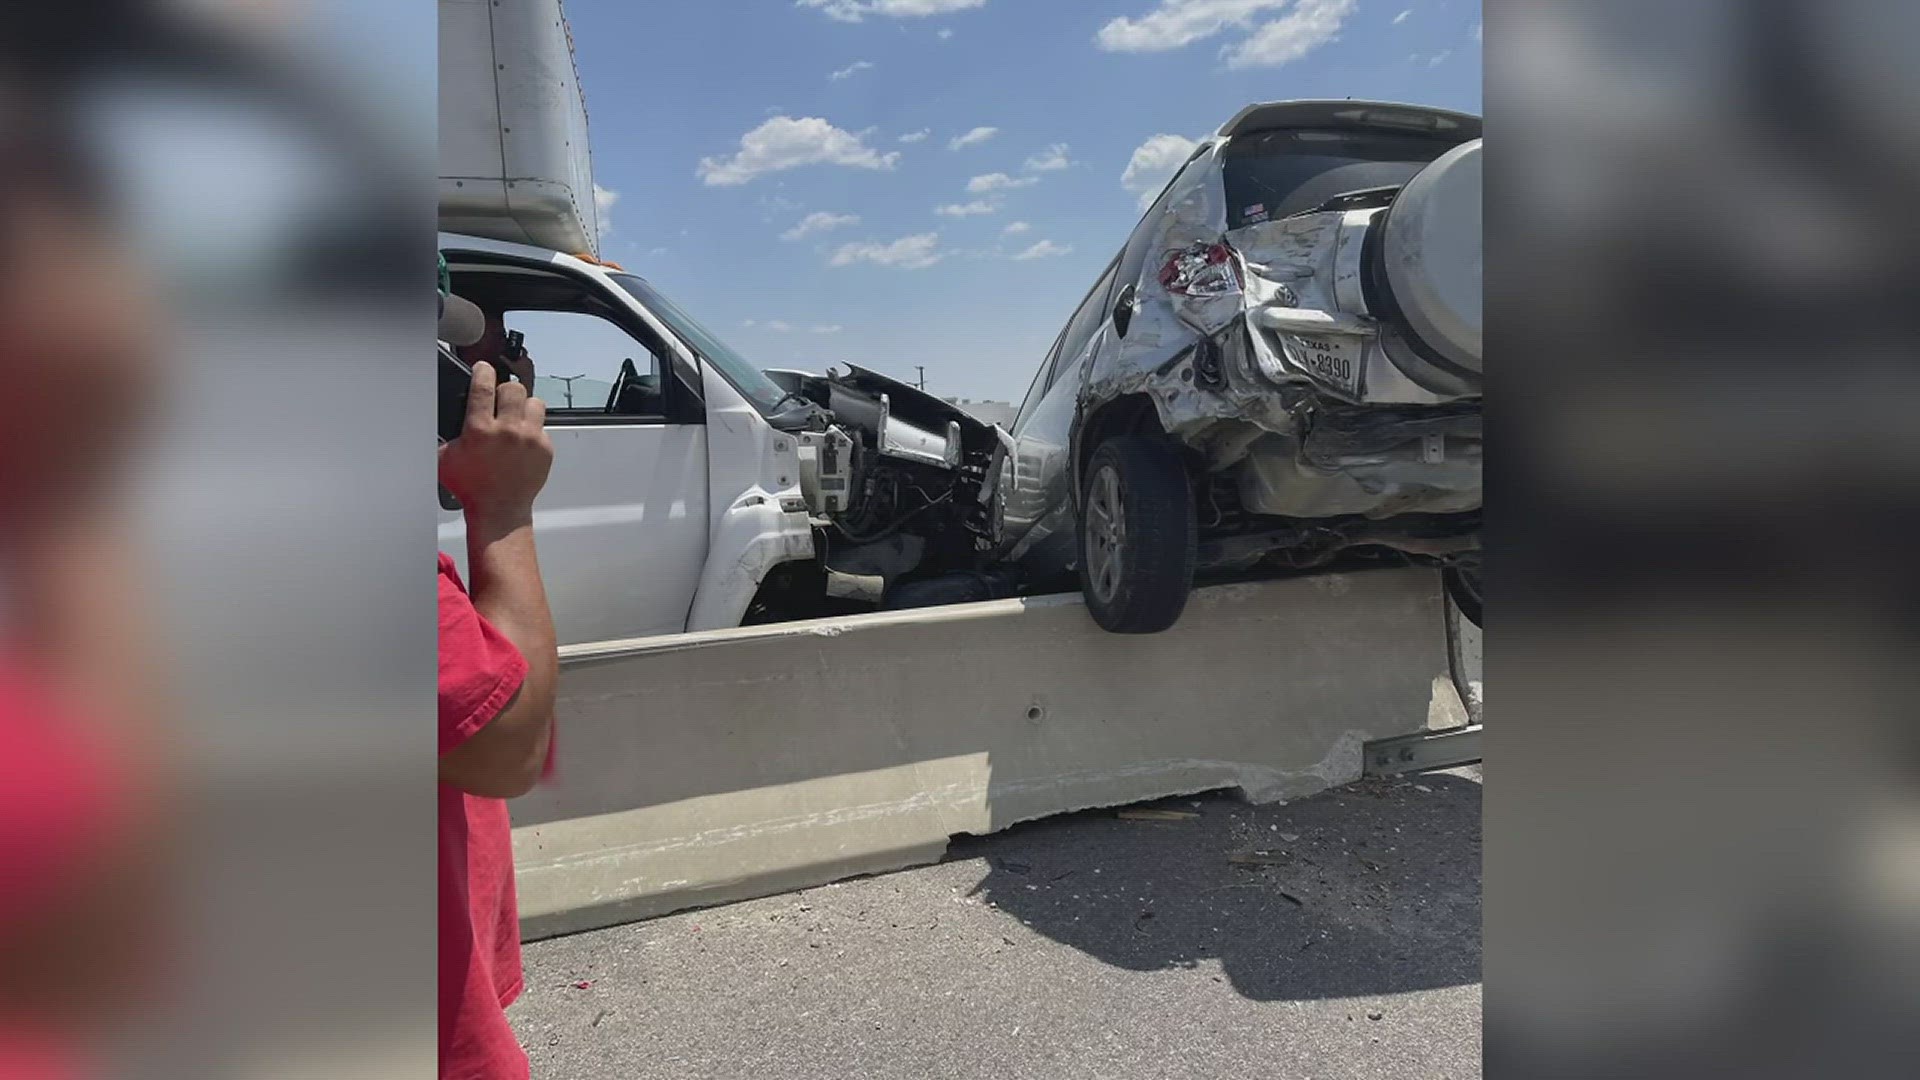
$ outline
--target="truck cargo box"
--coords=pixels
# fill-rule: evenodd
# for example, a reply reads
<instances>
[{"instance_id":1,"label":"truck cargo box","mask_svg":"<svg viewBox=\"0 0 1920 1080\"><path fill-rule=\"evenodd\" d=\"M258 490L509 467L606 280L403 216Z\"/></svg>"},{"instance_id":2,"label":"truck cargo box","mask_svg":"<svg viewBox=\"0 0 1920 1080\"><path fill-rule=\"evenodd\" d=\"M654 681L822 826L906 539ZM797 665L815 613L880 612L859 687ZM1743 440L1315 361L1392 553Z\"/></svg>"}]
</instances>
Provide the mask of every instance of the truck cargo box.
<instances>
[{"instance_id":1,"label":"truck cargo box","mask_svg":"<svg viewBox=\"0 0 1920 1080\"><path fill-rule=\"evenodd\" d=\"M444 231L534 245L573 254L598 254L598 227L584 98L573 57L571 37L559 0L439 0L439 224Z\"/></svg>"}]
</instances>

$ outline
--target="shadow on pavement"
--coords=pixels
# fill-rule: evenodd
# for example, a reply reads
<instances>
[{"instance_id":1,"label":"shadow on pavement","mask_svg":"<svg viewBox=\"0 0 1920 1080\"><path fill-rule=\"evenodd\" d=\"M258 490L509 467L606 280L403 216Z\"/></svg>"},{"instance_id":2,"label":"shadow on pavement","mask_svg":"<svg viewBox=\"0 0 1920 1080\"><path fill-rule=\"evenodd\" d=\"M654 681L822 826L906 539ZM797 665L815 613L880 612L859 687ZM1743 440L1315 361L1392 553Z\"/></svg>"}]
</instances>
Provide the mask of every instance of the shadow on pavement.
<instances>
[{"instance_id":1,"label":"shadow on pavement","mask_svg":"<svg viewBox=\"0 0 1920 1080\"><path fill-rule=\"evenodd\" d=\"M1223 794L1163 800L1122 811L1094 811L1022 825L989 837L955 837L948 859L985 859L991 868L973 892L1037 932L1118 967L1143 972L1217 962L1240 994L1256 1000L1298 1000L1384 994L1474 983L1480 980L1481 787L1476 778L1444 772L1410 779L1370 780L1287 805L1255 808ZM1143 809L1195 816L1150 820L1132 816Z\"/></svg>"}]
</instances>

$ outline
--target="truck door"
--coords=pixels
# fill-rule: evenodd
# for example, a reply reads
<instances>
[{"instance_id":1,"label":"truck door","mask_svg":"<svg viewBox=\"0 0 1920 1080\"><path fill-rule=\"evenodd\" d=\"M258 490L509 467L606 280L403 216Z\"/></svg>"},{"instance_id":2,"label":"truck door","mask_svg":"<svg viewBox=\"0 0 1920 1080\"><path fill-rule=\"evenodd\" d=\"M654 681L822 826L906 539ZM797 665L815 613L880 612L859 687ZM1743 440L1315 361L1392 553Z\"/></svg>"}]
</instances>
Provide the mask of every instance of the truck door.
<instances>
[{"instance_id":1,"label":"truck door","mask_svg":"<svg viewBox=\"0 0 1920 1080\"><path fill-rule=\"evenodd\" d=\"M548 429L556 450L551 475L534 508L539 559L559 642L566 645L682 631L706 560L709 528L707 439L696 360L606 300L591 283L555 272L456 270L453 291L502 316L507 329L521 332L537 372L536 393L548 406ZM442 512L440 546L465 567L465 526L457 512Z\"/></svg>"}]
</instances>

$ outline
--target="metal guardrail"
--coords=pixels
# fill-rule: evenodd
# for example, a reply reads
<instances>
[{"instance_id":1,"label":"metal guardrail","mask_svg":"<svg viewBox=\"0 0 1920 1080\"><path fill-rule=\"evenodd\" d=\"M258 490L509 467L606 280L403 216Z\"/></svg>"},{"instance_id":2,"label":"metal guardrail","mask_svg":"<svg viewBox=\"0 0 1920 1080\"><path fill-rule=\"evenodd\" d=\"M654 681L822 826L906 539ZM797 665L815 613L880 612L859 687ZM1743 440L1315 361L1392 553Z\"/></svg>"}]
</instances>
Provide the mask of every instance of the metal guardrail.
<instances>
[{"instance_id":1,"label":"metal guardrail","mask_svg":"<svg viewBox=\"0 0 1920 1080\"><path fill-rule=\"evenodd\" d=\"M1464 727L1434 732L1424 732L1372 742L1365 746L1364 770L1367 775L1378 776L1401 775L1457 767L1482 761L1481 725L1476 723Z\"/></svg>"},{"instance_id":2,"label":"metal guardrail","mask_svg":"<svg viewBox=\"0 0 1920 1080\"><path fill-rule=\"evenodd\" d=\"M1464 725L1397 736L1370 742L1364 748L1364 773L1375 776L1403 775L1481 763L1482 753L1483 669L1481 628L1472 624L1450 600L1445 604L1449 669L1466 721Z\"/></svg>"}]
</instances>

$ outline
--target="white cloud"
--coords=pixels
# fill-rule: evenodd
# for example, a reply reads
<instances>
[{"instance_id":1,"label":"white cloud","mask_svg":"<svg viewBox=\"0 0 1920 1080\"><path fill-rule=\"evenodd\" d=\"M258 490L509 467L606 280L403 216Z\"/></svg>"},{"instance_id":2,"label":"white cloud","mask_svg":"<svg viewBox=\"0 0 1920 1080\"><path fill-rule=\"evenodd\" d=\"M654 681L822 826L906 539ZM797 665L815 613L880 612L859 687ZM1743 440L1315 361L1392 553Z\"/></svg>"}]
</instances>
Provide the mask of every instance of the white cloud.
<instances>
[{"instance_id":1,"label":"white cloud","mask_svg":"<svg viewBox=\"0 0 1920 1080\"><path fill-rule=\"evenodd\" d=\"M807 215L792 228L781 234L783 239L791 241L844 226L858 223L860 219L857 214L820 211L815 211Z\"/></svg>"},{"instance_id":2,"label":"white cloud","mask_svg":"<svg viewBox=\"0 0 1920 1080\"><path fill-rule=\"evenodd\" d=\"M1029 186L1038 182L1038 177L1028 177L1016 179L1004 173L995 172L971 178L966 187L967 193L978 194L1005 191Z\"/></svg>"},{"instance_id":3,"label":"white cloud","mask_svg":"<svg viewBox=\"0 0 1920 1080\"><path fill-rule=\"evenodd\" d=\"M1392 21L1393 25L1398 25L1404 22L1412 13L1412 9L1406 9L1399 13Z\"/></svg>"},{"instance_id":4,"label":"white cloud","mask_svg":"<svg viewBox=\"0 0 1920 1080\"><path fill-rule=\"evenodd\" d=\"M843 328L840 324L824 324L811 327L810 332L814 334L832 334L841 332Z\"/></svg>"},{"instance_id":5,"label":"white cloud","mask_svg":"<svg viewBox=\"0 0 1920 1080\"><path fill-rule=\"evenodd\" d=\"M1357 0L1299 0L1293 10L1280 19L1264 24L1243 41L1222 51L1229 68L1278 67L1298 58L1336 39L1345 19L1354 11Z\"/></svg>"},{"instance_id":6,"label":"white cloud","mask_svg":"<svg viewBox=\"0 0 1920 1080\"><path fill-rule=\"evenodd\" d=\"M936 207L935 213L943 216L958 217L991 214L995 212L995 207L989 202L978 200L962 204L948 204Z\"/></svg>"},{"instance_id":7,"label":"white cloud","mask_svg":"<svg viewBox=\"0 0 1920 1080\"><path fill-rule=\"evenodd\" d=\"M724 158L702 158L696 173L708 186L733 186L743 184L760 175L808 165L826 164L881 170L893 168L900 156L898 152L881 153L865 145L858 135L836 127L823 118L774 117L740 137L740 151Z\"/></svg>"},{"instance_id":8,"label":"white cloud","mask_svg":"<svg viewBox=\"0 0 1920 1080\"><path fill-rule=\"evenodd\" d=\"M667 254L669 249L663 246L658 246L650 249L647 253L650 256L663 256Z\"/></svg>"},{"instance_id":9,"label":"white cloud","mask_svg":"<svg viewBox=\"0 0 1920 1080\"><path fill-rule=\"evenodd\" d=\"M791 331L792 325L783 320L771 320L766 324L769 328L778 332L785 333Z\"/></svg>"},{"instance_id":10,"label":"white cloud","mask_svg":"<svg viewBox=\"0 0 1920 1080\"><path fill-rule=\"evenodd\" d=\"M796 7L817 9L836 21L859 22L869 15L903 18L937 16L985 6L986 0L796 0Z\"/></svg>"},{"instance_id":11,"label":"white cloud","mask_svg":"<svg viewBox=\"0 0 1920 1080\"><path fill-rule=\"evenodd\" d=\"M1025 168L1030 171L1052 171L1066 169L1074 163L1070 160L1068 144L1056 143L1044 150L1029 157L1025 163Z\"/></svg>"},{"instance_id":12,"label":"white cloud","mask_svg":"<svg viewBox=\"0 0 1920 1080\"><path fill-rule=\"evenodd\" d=\"M1473 37L1476 42L1483 42L1483 24L1477 22L1473 29Z\"/></svg>"},{"instance_id":13,"label":"white cloud","mask_svg":"<svg viewBox=\"0 0 1920 1080\"><path fill-rule=\"evenodd\" d=\"M1136 195L1143 210L1150 204L1174 173L1194 151L1198 143L1179 135L1161 133L1149 138L1134 150L1120 180L1123 189Z\"/></svg>"},{"instance_id":14,"label":"white cloud","mask_svg":"<svg viewBox=\"0 0 1920 1080\"><path fill-rule=\"evenodd\" d=\"M950 39L953 35L952 29L948 28L943 28L938 31L936 35L942 41Z\"/></svg>"},{"instance_id":15,"label":"white cloud","mask_svg":"<svg viewBox=\"0 0 1920 1080\"><path fill-rule=\"evenodd\" d=\"M753 319L749 318L742 321L741 326L744 328L751 328L755 326L757 322Z\"/></svg>"},{"instance_id":16,"label":"white cloud","mask_svg":"<svg viewBox=\"0 0 1920 1080\"><path fill-rule=\"evenodd\" d=\"M977 126L965 133L955 137L949 142L950 149L958 149L983 142L997 134L999 128L991 126Z\"/></svg>"},{"instance_id":17,"label":"white cloud","mask_svg":"<svg viewBox=\"0 0 1920 1080\"><path fill-rule=\"evenodd\" d=\"M1272 67L1283 65L1334 39L1347 16L1352 13L1358 0L1159 0L1157 7L1143 16L1113 18L1096 33L1096 44L1107 51L1154 52L1180 48L1232 30L1247 32L1245 37L1221 50L1229 68ZM1263 23L1260 18L1290 7L1291 11Z\"/></svg>"},{"instance_id":18,"label":"white cloud","mask_svg":"<svg viewBox=\"0 0 1920 1080\"><path fill-rule=\"evenodd\" d=\"M1023 261L1047 257L1063 256L1069 254L1072 249L1070 245L1060 245L1048 239L1043 239L1030 246L1018 254L1014 256L1014 260Z\"/></svg>"},{"instance_id":19,"label":"white cloud","mask_svg":"<svg viewBox=\"0 0 1920 1080\"><path fill-rule=\"evenodd\" d=\"M1182 47L1215 35L1230 26L1245 28L1255 16L1285 7L1291 0L1161 0L1154 10L1138 18L1118 17L1102 26L1094 39L1100 48L1110 51L1142 52L1163 51Z\"/></svg>"},{"instance_id":20,"label":"white cloud","mask_svg":"<svg viewBox=\"0 0 1920 1080\"><path fill-rule=\"evenodd\" d=\"M1450 57L1451 50L1443 50L1428 59L1427 63L1430 68L1438 66Z\"/></svg>"},{"instance_id":21,"label":"white cloud","mask_svg":"<svg viewBox=\"0 0 1920 1080\"><path fill-rule=\"evenodd\" d=\"M928 267L939 261L945 254L936 250L939 238L937 233L925 233L900 238L890 242L866 241L844 244L831 257L830 266L841 267L865 262L877 265L916 269Z\"/></svg>"},{"instance_id":22,"label":"white cloud","mask_svg":"<svg viewBox=\"0 0 1920 1080\"><path fill-rule=\"evenodd\" d=\"M874 68L874 64L865 60L857 60L847 67L830 73L829 77L831 81L839 81L850 77L862 71Z\"/></svg>"},{"instance_id":23,"label":"white cloud","mask_svg":"<svg viewBox=\"0 0 1920 1080\"><path fill-rule=\"evenodd\" d=\"M620 197L618 192L608 189L596 183L593 187L596 213L597 231L603 237L612 230L612 217L611 212Z\"/></svg>"},{"instance_id":24,"label":"white cloud","mask_svg":"<svg viewBox=\"0 0 1920 1080\"><path fill-rule=\"evenodd\" d=\"M1025 221L1015 221L1008 224L1003 230L1003 234L1008 235L1014 235L1027 232L1031 227L1029 223Z\"/></svg>"},{"instance_id":25,"label":"white cloud","mask_svg":"<svg viewBox=\"0 0 1920 1080\"><path fill-rule=\"evenodd\" d=\"M917 131L907 133L898 137L898 141L902 143L916 143L925 140L930 134L930 129L923 128Z\"/></svg>"}]
</instances>

